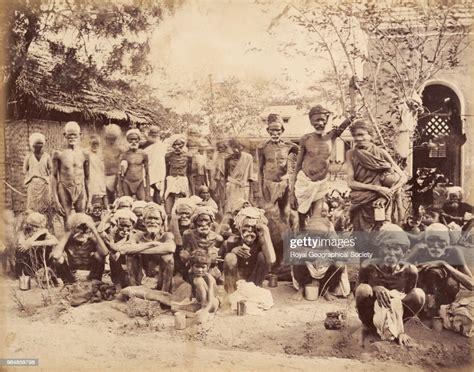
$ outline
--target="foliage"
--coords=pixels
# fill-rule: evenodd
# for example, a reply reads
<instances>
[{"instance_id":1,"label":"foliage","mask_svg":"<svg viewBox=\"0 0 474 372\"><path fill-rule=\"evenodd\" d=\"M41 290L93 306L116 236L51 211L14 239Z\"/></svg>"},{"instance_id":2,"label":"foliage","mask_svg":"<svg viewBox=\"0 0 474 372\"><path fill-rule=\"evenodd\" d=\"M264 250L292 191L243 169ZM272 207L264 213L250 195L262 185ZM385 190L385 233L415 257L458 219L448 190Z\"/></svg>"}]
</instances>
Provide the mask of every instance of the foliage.
<instances>
[{"instance_id":1,"label":"foliage","mask_svg":"<svg viewBox=\"0 0 474 372\"><path fill-rule=\"evenodd\" d=\"M6 48L6 59L3 69L4 81L9 96L14 98L17 80L27 60L30 46L35 43L47 43L50 52L55 58L55 64L52 68L54 82L68 91L89 87L93 81L98 82L109 87L128 88L138 74L146 74L152 71L147 57L149 50L149 39L152 29L160 20L164 11L171 9L175 4L167 0L163 5L153 1L143 0L134 1L130 0L117 1L107 0L98 1L92 0L14 0L2 6L0 17L3 24L1 39Z\"/></svg>"},{"instance_id":2,"label":"foliage","mask_svg":"<svg viewBox=\"0 0 474 372\"><path fill-rule=\"evenodd\" d=\"M302 9L290 3L282 12L313 36L305 53L325 53L331 62L331 69L326 80L320 88L328 92L326 96L338 102L344 112L351 111L357 103L362 105L365 112L374 124L377 124L386 143L393 144L397 133L401 105L411 99L414 93L419 93L425 83L442 70L450 70L459 65L460 55L469 45L470 20L472 12L468 5L447 7L434 2L422 7L412 3L403 7L391 6L390 2L368 2L360 5L352 1L345 0L336 2L324 2ZM351 76L357 77L359 89L358 96L359 102L350 99L345 84ZM365 31L368 42L367 51L362 47L356 31L359 26ZM364 65L363 77L359 72L357 66ZM462 18L463 10L468 16Z\"/></svg>"}]
</instances>

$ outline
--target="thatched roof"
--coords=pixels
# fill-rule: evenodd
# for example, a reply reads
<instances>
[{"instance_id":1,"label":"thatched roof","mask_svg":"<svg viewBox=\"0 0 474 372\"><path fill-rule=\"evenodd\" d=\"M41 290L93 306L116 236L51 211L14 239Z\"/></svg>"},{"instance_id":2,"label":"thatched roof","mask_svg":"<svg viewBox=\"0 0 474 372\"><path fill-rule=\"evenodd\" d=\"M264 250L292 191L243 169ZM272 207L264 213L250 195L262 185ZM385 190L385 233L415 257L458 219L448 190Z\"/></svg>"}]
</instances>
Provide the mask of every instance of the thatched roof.
<instances>
[{"instance_id":1,"label":"thatched roof","mask_svg":"<svg viewBox=\"0 0 474 372\"><path fill-rule=\"evenodd\" d=\"M66 89L55 83L52 77L52 69L56 65L55 58L49 52L47 44L31 44L27 60L17 82L17 95L19 99L26 102L30 111L32 105L39 116L48 115L52 113L73 114L80 116L84 120L90 120L107 122L111 121L120 123L141 124L156 122L161 114L149 109L139 102L125 95L117 89L108 89L95 82L91 87L74 90Z\"/></svg>"}]
</instances>

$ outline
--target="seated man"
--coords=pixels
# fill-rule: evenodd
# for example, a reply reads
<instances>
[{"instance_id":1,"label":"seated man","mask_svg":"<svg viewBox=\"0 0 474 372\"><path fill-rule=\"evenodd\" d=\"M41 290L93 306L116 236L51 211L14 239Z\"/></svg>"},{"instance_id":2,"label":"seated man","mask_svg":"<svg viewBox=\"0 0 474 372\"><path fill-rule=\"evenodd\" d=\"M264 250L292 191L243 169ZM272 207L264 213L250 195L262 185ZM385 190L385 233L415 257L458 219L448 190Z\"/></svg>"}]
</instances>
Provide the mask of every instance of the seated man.
<instances>
[{"instance_id":1,"label":"seated man","mask_svg":"<svg viewBox=\"0 0 474 372\"><path fill-rule=\"evenodd\" d=\"M130 241L118 247L121 254L138 254L154 255L155 259L159 262L159 271L157 287L156 289L171 293L174 264L173 254L177 248L172 234L165 231L166 214L161 206L154 203L148 203L143 212L144 223L146 230L145 232L138 231L130 237ZM135 267L132 268L128 266L128 269L136 273L142 271L141 262L135 259L134 263Z\"/></svg>"},{"instance_id":2,"label":"seated man","mask_svg":"<svg viewBox=\"0 0 474 372\"><path fill-rule=\"evenodd\" d=\"M449 245L450 237L448 227L439 223L434 223L427 228L424 233L425 237L425 242L415 246L406 258L406 260L418 266L419 276L418 286L426 292L427 296L427 303L425 308L427 317L437 316L440 306L444 304L448 304L453 303L460 289L460 283L471 292L473 285L472 274L467 264L461 249Z\"/></svg>"},{"instance_id":3,"label":"seated man","mask_svg":"<svg viewBox=\"0 0 474 372\"><path fill-rule=\"evenodd\" d=\"M209 273L208 270L211 264L211 258L205 250L198 249L194 251L190 257L191 271L190 279L192 291L191 303L178 303L172 304L172 310L184 310L194 312L196 313L198 323L203 323L207 321L210 313L215 313L219 306L219 301L216 296L216 282L214 276Z\"/></svg>"},{"instance_id":4,"label":"seated man","mask_svg":"<svg viewBox=\"0 0 474 372\"><path fill-rule=\"evenodd\" d=\"M104 242L100 236L91 217L83 213L78 213L70 216L68 220L68 226L69 230L52 252L52 256L55 264L57 273L64 283L73 283L75 280L74 274L75 270L89 270L88 280L92 279L101 280L104 269L105 258L109 252Z\"/></svg>"},{"instance_id":5,"label":"seated man","mask_svg":"<svg viewBox=\"0 0 474 372\"><path fill-rule=\"evenodd\" d=\"M240 236L232 236L225 242L224 251L227 252L224 259L224 286L227 293L233 293L236 289L236 282L241 279L251 282L258 286L262 286L265 277L270 271L272 265L276 260L276 256L267 225L267 221L262 210L252 207L248 207L242 209L235 217L235 223L240 233Z\"/></svg>"},{"instance_id":6,"label":"seated man","mask_svg":"<svg viewBox=\"0 0 474 372\"><path fill-rule=\"evenodd\" d=\"M470 204L463 202L463 191L461 187L452 187L448 189L448 199L443 205L443 211L441 214L441 219L445 221L447 225L448 223L454 222L463 228L464 231L467 226L467 222L472 219L473 208Z\"/></svg>"},{"instance_id":7,"label":"seated man","mask_svg":"<svg viewBox=\"0 0 474 372\"><path fill-rule=\"evenodd\" d=\"M19 234L17 248L15 252L15 272L17 277L24 275L34 276L37 270L45 266L49 266L50 262L50 254L53 246L59 243L55 236L50 234L46 228L47 219L43 214L36 212L32 212L27 217L23 229Z\"/></svg>"},{"instance_id":8,"label":"seated man","mask_svg":"<svg viewBox=\"0 0 474 372\"><path fill-rule=\"evenodd\" d=\"M315 280L319 282L320 295L328 301L334 300L335 296L347 297L350 292L350 286L346 266L344 263L329 259L319 258L312 262L306 260L305 264L291 266L294 282L298 283L297 292L293 298L300 302L304 297L304 292L305 286L311 283ZM327 238L337 237L331 222L326 218L313 217L309 221L307 227L308 231L314 232ZM330 247L322 247L323 250Z\"/></svg>"},{"instance_id":9,"label":"seated man","mask_svg":"<svg viewBox=\"0 0 474 372\"><path fill-rule=\"evenodd\" d=\"M209 187L205 185L201 185L198 189L197 195L203 200L198 204L204 206L208 206L216 210L216 212L218 211L218 207L216 202L212 199L210 194Z\"/></svg>"},{"instance_id":10,"label":"seated man","mask_svg":"<svg viewBox=\"0 0 474 372\"><path fill-rule=\"evenodd\" d=\"M400 345L409 345L409 338L404 332L403 321L418 314L422 309L425 299L425 295L422 289L416 287L418 276L418 270L414 265L401 261L404 253L410 245L410 241L401 228L393 224L386 224L379 233L375 243L378 247L381 257L363 261L359 274L359 284L355 290L356 305L359 317L363 324L363 336L370 332L377 333L385 339L396 339ZM385 328L389 325L389 331Z\"/></svg>"},{"instance_id":11,"label":"seated man","mask_svg":"<svg viewBox=\"0 0 474 372\"><path fill-rule=\"evenodd\" d=\"M133 272L128 273L124 270L123 266L131 264L133 269L133 261L136 257L128 257L120 254L119 247L128 241L134 225L137 219L135 215L128 209L118 209L112 217L113 222L113 226L108 233L102 233L101 235L110 253L110 271L112 282L117 286L124 288L130 285L140 285L136 278L129 274L133 274Z\"/></svg>"},{"instance_id":12,"label":"seated man","mask_svg":"<svg viewBox=\"0 0 474 372\"><path fill-rule=\"evenodd\" d=\"M186 230L183 234L183 245L179 254L179 258L182 264L189 271L188 265L190 257L195 250L202 249L208 253L212 259L210 268L212 268L211 273L217 279L222 275L217 267L217 260L219 249L223 242L222 236L211 230L214 219L214 211L211 207L201 206L196 208L192 217L193 228Z\"/></svg>"}]
</instances>

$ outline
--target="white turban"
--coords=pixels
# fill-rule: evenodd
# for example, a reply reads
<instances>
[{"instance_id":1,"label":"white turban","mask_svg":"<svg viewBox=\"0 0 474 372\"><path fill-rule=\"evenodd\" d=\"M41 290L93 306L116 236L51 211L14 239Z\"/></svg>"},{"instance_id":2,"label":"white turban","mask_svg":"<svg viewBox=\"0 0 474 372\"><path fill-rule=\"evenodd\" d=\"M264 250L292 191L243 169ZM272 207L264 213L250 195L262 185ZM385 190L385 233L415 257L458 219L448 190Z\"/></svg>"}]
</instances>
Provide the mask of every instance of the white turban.
<instances>
[{"instance_id":1,"label":"white turban","mask_svg":"<svg viewBox=\"0 0 474 372\"><path fill-rule=\"evenodd\" d=\"M145 219L149 213L155 212L159 214L163 222L163 226L165 227L165 230L167 230L167 215L165 210L162 206L157 204L153 202L148 202L146 206L144 208L143 214L143 218Z\"/></svg>"},{"instance_id":2,"label":"white turban","mask_svg":"<svg viewBox=\"0 0 474 372\"><path fill-rule=\"evenodd\" d=\"M139 200L137 200L133 202L131 210L133 211L134 210L138 208L144 208L146 207L148 203L145 201Z\"/></svg>"},{"instance_id":3,"label":"white turban","mask_svg":"<svg viewBox=\"0 0 474 372\"><path fill-rule=\"evenodd\" d=\"M64 129L64 133L75 132L79 133L81 132L80 127L78 123L73 121L71 121L66 123Z\"/></svg>"},{"instance_id":4,"label":"white turban","mask_svg":"<svg viewBox=\"0 0 474 372\"><path fill-rule=\"evenodd\" d=\"M165 141L169 146L171 148L175 142L179 140L183 142L184 142L185 146L187 142L187 139L185 135L181 134L174 134Z\"/></svg>"},{"instance_id":5,"label":"white turban","mask_svg":"<svg viewBox=\"0 0 474 372\"><path fill-rule=\"evenodd\" d=\"M118 125L114 124L110 124L104 127L105 136L110 137L119 137L121 134L121 129Z\"/></svg>"},{"instance_id":6,"label":"white turban","mask_svg":"<svg viewBox=\"0 0 474 372\"><path fill-rule=\"evenodd\" d=\"M425 240L426 240L431 236L435 236L442 239L446 242L448 243L450 242L450 238L449 229L448 227L440 223L433 223L426 228L425 233Z\"/></svg>"},{"instance_id":7,"label":"white turban","mask_svg":"<svg viewBox=\"0 0 474 372\"><path fill-rule=\"evenodd\" d=\"M141 138L141 134L139 130L135 128L131 129L126 132L126 138L128 139L129 136L134 134L138 136L138 138Z\"/></svg>"},{"instance_id":8,"label":"white turban","mask_svg":"<svg viewBox=\"0 0 474 372\"><path fill-rule=\"evenodd\" d=\"M45 137L43 134L36 132L32 134L31 134L29 138L29 144L32 149L34 147L32 146L36 143L40 142L44 144L45 142Z\"/></svg>"},{"instance_id":9,"label":"white turban","mask_svg":"<svg viewBox=\"0 0 474 372\"><path fill-rule=\"evenodd\" d=\"M113 224L118 224L118 220L121 219L128 219L132 221L132 223L135 223L137 221L137 217L136 216L131 210L127 209L118 209L114 214L111 220Z\"/></svg>"},{"instance_id":10,"label":"white turban","mask_svg":"<svg viewBox=\"0 0 474 372\"><path fill-rule=\"evenodd\" d=\"M240 231L246 219L252 219L257 220L257 223L260 223L267 224L268 222L267 218L264 215L264 210L254 207L246 207L239 211L239 213L235 216L234 221L236 226Z\"/></svg>"}]
</instances>

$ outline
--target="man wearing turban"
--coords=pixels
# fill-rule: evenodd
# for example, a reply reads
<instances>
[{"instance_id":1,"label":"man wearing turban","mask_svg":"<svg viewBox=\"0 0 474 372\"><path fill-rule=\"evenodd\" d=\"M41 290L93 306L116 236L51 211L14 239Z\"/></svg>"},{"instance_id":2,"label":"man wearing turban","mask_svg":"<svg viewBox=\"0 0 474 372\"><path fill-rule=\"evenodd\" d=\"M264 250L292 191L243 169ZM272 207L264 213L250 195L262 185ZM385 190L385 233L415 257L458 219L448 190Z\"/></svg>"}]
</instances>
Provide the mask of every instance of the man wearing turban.
<instances>
[{"instance_id":1,"label":"man wearing turban","mask_svg":"<svg viewBox=\"0 0 474 372\"><path fill-rule=\"evenodd\" d=\"M145 232L137 231L130 237L130 241L120 246L118 251L122 254L131 255L139 254L144 255L153 255L159 266L158 283L156 289L171 293L174 267L174 260L173 255L176 249L176 245L174 241L173 234L165 231L166 221L167 217L163 207L154 203L150 202L143 208L143 215L145 228ZM134 271L140 271L141 273L142 268L137 259L134 263Z\"/></svg>"},{"instance_id":2,"label":"man wearing turban","mask_svg":"<svg viewBox=\"0 0 474 372\"><path fill-rule=\"evenodd\" d=\"M121 164L125 164L124 170L120 174L120 183L123 194L129 196L133 196L138 200L142 200L149 201L150 197L150 189L149 166L148 154L139 148L140 138L140 131L137 129L130 129L126 134L126 138L129 144L129 148L121 157Z\"/></svg>"},{"instance_id":3,"label":"man wearing turban","mask_svg":"<svg viewBox=\"0 0 474 372\"><path fill-rule=\"evenodd\" d=\"M120 144L122 133L121 128L115 124L110 124L104 127L104 131L105 143L103 149L104 164L106 181L106 190L109 205L113 203L115 199L117 190L119 172L119 168L121 155L125 150Z\"/></svg>"},{"instance_id":4,"label":"man wearing turban","mask_svg":"<svg viewBox=\"0 0 474 372\"><path fill-rule=\"evenodd\" d=\"M43 265L51 266L50 254L53 248L58 242L55 236L51 235L46 228L47 221L46 216L38 212L32 212L27 216L22 230L19 234L17 248L15 252L15 272L18 278L23 275L35 276L37 270L43 267Z\"/></svg>"},{"instance_id":5,"label":"man wearing turban","mask_svg":"<svg viewBox=\"0 0 474 372\"><path fill-rule=\"evenodd\" d=\"M220 276L220 272L216 266L219 249L223 242L223 237L212 230L215 219L215 210L208 206L197 206L191 218L192 224L191 228L183 232L183 243L182 248L179 253L179 258L183 266L186 266L186 273L184 273L185 280L189 271L189 259L195 250L201 249L205 250L210 255L212 260L210 270L211 274L215 274L217 280Z\"/></svg>"},{"instance_id":6,"label":"man wearing turban","mask_svg":"<svg viewBox=\"0 0 474 372\"><path fill-rule=\"evenodd\" d=\"M276 257L275 252L268 227L266 218L263 210L252 207L248 207L242 209L235 217L235 224L240 234L239 236L231 236L224 244L224 251L227 252L224 259L224 284L225 290L229 293L236 291L236 282L241 278L258 286L262 286L265 276L270 272L272 264L276 262Z\"/></svg>"},{"instance_id":7,"label":"man wearing turban","mask_svg":"<svg viewBox=\"0 0 474 372\"><path fill-rule=\"evenodd\" d=\"M314 217L321 217L321 213L325 196L329 191L328 179L329 171L329 160L331 153L331 142L341 135L351 122L351 119L347 119L339 126L324 134L325 129L330 115L329 111L320 105L316 105L309 111L309 120L314 128L314 132L306 134L300 139L300 147L296 163L295 176L292 180L293 190L292 204L297 205L300 229L304 231L307 214L311 212Z\"/></svg>"},{"instance_id":8,"label":"man wearing turban","mask_svg":"<svg viewBox=\"0 0 474 372\"><path fill-rule=\"evenodd\" d=\"M427 227L424 233L425 242L416 245L406 259L417 266L419 271L419 277L418 286L426 292L427 296L427 304L425 314L427 317L438 316L438 312L441 305L450 304L454 301L460 289L460 285L471 291L473 287L473 277L462 251L460 248L450 245L450 232L448 227L440 223L434 223Z\"/></svg>"},{"instance_id":9,"label":"man wearing turban","mask_svg":"<svg viewBox=\"0 0 474 372\"><path fill-rule=\"evenodd\" d=\"M88 279L102 280L105 262L105 258L109 252L102 238L96 228L94 222L91 217L83 213L76 213L69 216L67 223L68 230L66 234L52 252L52 256L55 264L58 275L65 283L72 283L76 280L73 273L77 270L89 270Z\"/></svg>"},{"instance_id":10,"label":"man wearing turban","mask_svg":"<svg viewBox=\"0 0 474 372\"><path fill-rule=\"evenodd\" d=\"M171 214L174 205L177 199L190 196L189 178L191 169L191 158L187 152L186 147L186 139L182 134L178 134L171 137L169 143L171 147L171 151L166 154L165 159L166 172L164 197L165 203L165 209L168 214Z\"/></svg>"},{"instance_id":11,"label":"man wearing turban","mask_svg":"<svg viewBox=\"0 0 474 372\"><path fill-rule=\"evenodd\" d=\"M376 221L391 221L391 208L393 196L403 185L406 181L406 176L387 151L372 143L372 128L366 121L358 120L350 128L354 141L355 147L347 152L347 182L351 190L350 198L351 202L350 216L354 231L370 231L374 229ZM383 212L381 218L376 218L374 209L379 207Z\"/></svg>"},{"instance_id":12,"label":"man wearing turban","mask_svg":"<svg viewBox=\"0 0 474 372\"><path fill-rule=\"evenodd\" d=\"M25 157L23 165L23 174L25 175L24 184L27 188L27 198L26 209L42 213L46 212L51 205L51 192L50 179L52 172L52 161L50 155L44 151L45 137L40 133L32 133L29 138L29 143L31 151Z\"/></svg>"},{"instance_id":13,"label":"man wearing turban","mask_svg":"<svg viewBox=\"0 0 474 372\"><path fill-rule=\"evenodd\" d=\"M77 213L81 213L90 208L91 196L89 192L89 154L80 147L81 130L79 124L75 122L67 122L64 128L64 136L67 142L67 146L61 151L55 151L53 155L52 188L52 192L55 203L59 213L67 219L73 210Z\"/></svg>"},{"instance_id":14,"label":"man wearing turban","mask_svg":"<svg viewBox=\"0 0 474 372\"><path fill-rule=\"evenodd\" d=\"M269 114L267 122L267 131L270 136L270 140L260 145L257 151L259 167L258 173L259 177L259 185L261 189L266 210L277 206L279 211L282 222L288 222L290 189L289 184L290 177L294 169L298 148L296 144L282 140L281 137L284 131L283 121L280 115L274 114Z\"/></svg>"},{"instance_id":15,"label":"man wearing turban","mask_svg":"<svg viewBox=\"0 0 474 372\"><path fill-rule=\"evenodd\" d=\"M405 334L403 322L409 318L417 315L422 309L425 299L425 295L422 289L416 288L418 277L417 267L401 260L404 254L410 246L410 242L405 232L396 225L389 223L383 226L375 238L375 242L378 252L378 257L364 261L361 266L359 274L359 284L355 290L356 305L359 317L364 327L364 335L370 332L377 333L384 339L395 340L402 345L409 345L409 337Z\"/></svg>"}]
</instances>

